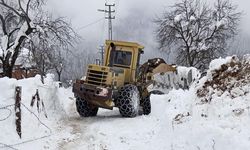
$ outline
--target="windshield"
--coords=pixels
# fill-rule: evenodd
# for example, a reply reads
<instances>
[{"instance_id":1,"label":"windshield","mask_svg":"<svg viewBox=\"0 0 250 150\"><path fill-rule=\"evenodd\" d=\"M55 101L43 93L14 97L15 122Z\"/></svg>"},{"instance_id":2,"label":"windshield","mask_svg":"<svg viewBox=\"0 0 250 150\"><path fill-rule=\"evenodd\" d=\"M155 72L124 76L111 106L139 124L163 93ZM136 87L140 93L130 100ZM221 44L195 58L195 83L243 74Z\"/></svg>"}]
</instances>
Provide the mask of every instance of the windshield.
<instances>
[{"instance_id":1,"label":"windshield","mask_svg":"<svg viewBox=\"0 0 250 150\"><path fill-rule=\"evenodd\" d=\"M116 50L114 56L114 66L115 64L120 65L129 66L131 65L131 61L132 53L130 52L124 51L120 51Z\"/></svg>"}]
</instances>

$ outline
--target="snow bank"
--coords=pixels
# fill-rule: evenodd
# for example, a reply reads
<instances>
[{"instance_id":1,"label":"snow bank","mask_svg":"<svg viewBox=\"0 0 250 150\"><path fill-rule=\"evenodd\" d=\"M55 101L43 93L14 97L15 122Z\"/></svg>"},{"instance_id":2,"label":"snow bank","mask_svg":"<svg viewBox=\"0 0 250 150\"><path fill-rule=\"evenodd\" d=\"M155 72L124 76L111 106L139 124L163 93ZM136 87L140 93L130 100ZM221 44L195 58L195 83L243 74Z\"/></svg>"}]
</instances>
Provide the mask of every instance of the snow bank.
<instances>
[{"instance_id":1,"label":"snow bank","mask_svg":"<svg viewBox=\"0 0 250 150\"><path fill-rule=\"evenodd\" d=\"M20 80L5 78L0 78L0 128L1 132L0 137L0 149L5 147L6 148L3 144L11 145L16 148L17 147L21 149L33 149L35 144L37 149L44 149L53 146L49 144L51 142L49 138L54 132L54 126L56 126L56 122L65 116L65 112L63 100L67 100L67 93L64 93L64 89L59 88L57 83L53 81L53 76L48 74L46 79L45 77L45 84L41 84L40 76L38 76L31 78ZM22 121L21 119L22 131L22 138L20 139L16 133L15 118L15 111L14 109L15 97L14 95L16 86L21 86L22 88L21 103L22 101L21 109ZM38 90L41 101L43 101L45 106L45 110L44 111L40 102L39 112L37 106L37 102L36 100L33 107L30 106L32 98L35 94L37 89ZM45 113L48 117L46 119Z\"/></svg>"}]
</instances>

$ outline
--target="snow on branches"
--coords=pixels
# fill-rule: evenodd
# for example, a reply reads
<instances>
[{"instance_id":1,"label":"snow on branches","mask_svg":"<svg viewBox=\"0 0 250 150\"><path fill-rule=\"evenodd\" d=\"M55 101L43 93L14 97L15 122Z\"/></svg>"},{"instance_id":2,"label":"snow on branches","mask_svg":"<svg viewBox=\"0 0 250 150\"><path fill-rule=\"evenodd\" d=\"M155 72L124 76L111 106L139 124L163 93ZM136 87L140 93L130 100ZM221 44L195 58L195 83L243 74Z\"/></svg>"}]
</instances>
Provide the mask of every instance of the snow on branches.
<instances>
[{"instance_id":1,"label":"snow on branches","mask_svg":"<svg viewBox=\"0 0 250 150\"><path fill-rule=\"evenodd\" d=\"M14 1L16 2L12 1L1 0L0 3L0 9L1 7L0 16L1 26L0 30L1 42L1 52L0 59L2 64L3 70L4 75L10 77L12 76L12 71L16 61L18 57L23 43L31 33L33 33L35 28L32 19L29 15L29 13L30 9L35 7L39 2L34 0L20 1L22 0Z\"/></svg>"},{"instance_id":2,"label":"snow on branches","mask_svg":"<svg viewBox=\"0 0 250 150\"><path fill-rule=\"evenodd\" d=\"M45 49L50 47L50 51L55 51L55 49L66 49L70 46L72 46L77 37L78 37L74 31L69 23L65 21L65 19L61 17L55 18L48 14L43 12L44 1L42 0L0 0L0 62L3 72L4 76L11 77L13 69L17 59L20 55L22 49L27 48L32 51L33 55L38 53L33 52L36 50ZM42 43L47 46L46 47L42 47ZM37 47L41 47L43 48L38 49ZM57 46L57 48L54 47Z\"/></svg>"},{"instance_id":3,"label":"snow on branches","mask_svg":"<svg viewBox=\"0 0 250 150\"><path fill-rule=\"evenodd\" d=\"M211 7L205 3L198 0L182 0L181 2L177 3L172 6L170 11L165 12L163 16L159 18L155 21L158 26L156 34L157 34L157 39L160 45L160 48L164 50L167 47L169 47L177 49L177 63L184 65L197 67L201 69L207 68L210 61L217 57L225 52L226 45L226 41L237 33L237 26L240 19L241 13L237 12L237 7L235 6L227 0L217 0L213 7Z\"/></svg>"}]
</instances>

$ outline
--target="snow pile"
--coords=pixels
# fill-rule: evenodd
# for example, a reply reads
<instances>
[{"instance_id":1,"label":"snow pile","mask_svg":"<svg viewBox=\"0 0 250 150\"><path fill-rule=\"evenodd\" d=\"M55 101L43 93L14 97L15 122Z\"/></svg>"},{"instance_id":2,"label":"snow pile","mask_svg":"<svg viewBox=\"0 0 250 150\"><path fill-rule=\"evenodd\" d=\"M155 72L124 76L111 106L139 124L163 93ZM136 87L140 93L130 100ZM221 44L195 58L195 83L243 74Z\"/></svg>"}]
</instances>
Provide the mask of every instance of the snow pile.
<instances>
[{"instance_id":1,"label":"snow pile","mask_svg":"<svg viewBox=\"0 0 250 150\"><path fill-rule=\"evenodd\" d=\"M232 61L234 61L234 59L238 59L234 56L232 57L233 56L229 56L225 58L224 59L220 57L219 59L216 59L212 61L211 62L209 66L209 70L211 71L215 70L219 70L222 66L223 64L227 64L231 62Z\"/></svg>"},{"instance_id":2,"label":"snow pile","mask_svg":"<svg viewBox=\"0 0 250 150\"><path fill-rule=\"evenodd\" d=\"M53 147L54 144L50 144L51 140L50 138L54 132L53 126L56 126L56 122L65 115L64 106L61 100L66 100L68 95L64 94L64 89L59 88L58 83L54 82L52 75L47 75L47 78L45 78L45 84L41 83L40 76L38 76L31 78L20 80L6 78L0 78L0 128L1 132L0 137L0 149L3 148L7 149L6 145L10 145L12 148L29 149L33 149L35 144L36 149L45 149ZM22 137L21 140L16 132L14 102L15 104L15 87L20 85L22 89L21 98L21 121ZM37 103L38 105L37 98L34 102L34 107L30 107L32 98L36 93L38 89L40 100L39 107L38 109ZM42 105L43 100L45 110ZM60 95L60 97L57 96Z\"/></svg>"},{"instance_id":3,"label":"snow pile","mask_svg":"<svg viewBox=\"0 0 250 150\"><path fill-rule=\"evenodd\" d=\"M201 74L199 70L193 67L189 67L179 66L177 68L178 75L177 73L178 77L178 82L180 85L180 87L185 87L185 86L189 87L193 84L191 83L194 83L200 79Z\"/></svg>"},{"instance_id":4,"label":"snow pile","mask_svg":"<svg viewBox=\"0 0 250 150\"><path fill-rule=\"evenodd\" d=\"M207 77L206 78L203 86L197 91L197 95L202 98L202 101L209 102L215 96L230 96L232 99L238 97L244 96L250 92L249 90L250 76L250 66L249 55L247 55L241 60L239 60L236 56L228 57L224 59L220 58L215 60L211 62Z\"/></svg>"}]
</instances>

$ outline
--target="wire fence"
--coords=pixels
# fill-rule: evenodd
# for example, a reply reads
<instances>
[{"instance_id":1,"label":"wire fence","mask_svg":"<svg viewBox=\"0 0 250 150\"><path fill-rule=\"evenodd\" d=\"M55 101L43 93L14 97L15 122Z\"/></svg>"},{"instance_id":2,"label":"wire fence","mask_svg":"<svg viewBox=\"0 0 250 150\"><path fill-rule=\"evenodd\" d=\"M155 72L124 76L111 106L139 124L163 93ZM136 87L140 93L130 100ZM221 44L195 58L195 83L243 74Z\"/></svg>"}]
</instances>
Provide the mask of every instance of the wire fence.
<instances>
[{"instance_id":1,"label":"wire fence","mask_svg":"<svg viewBox=\"0 0 250 150\"><path fill-rule=\"evenodd\" d=\"M0 121L4 121L8 119L11 115L12 113L11 109L8 108L15 105L13 104L11 105L7 105L3 107L0 107L0 111L6 110L9 112L8 115L2 117L4 118L0 118Z\"/></svg>"},{"instance_id":2,"label":"wire fence","mask_svg":"<svg viewBox=\"0 0 250 150\"><path fill-rule=\"evenodd\" d=\"M39 123L47 129L48 129L49 133L50 134L46 135L40 137L27 140L17 143L12 144L8 144L2 143L0 141L0 149L9 149L18 150L17 148L13 148L16 146L32 142L40 140L46 138L50 137L52 135L52 131L46 124L42 122L38 116L30 109L24 104L22 102L21 104L23 107L24 108L28 111L37 119ZM0 118L0 121L4 121L10 118L11 117L13 112L12 111L10 108L10 107L14 107L15 105L16 104L12 104L8 105L5 106L1 107L0 106L0 111L8 111L7 115L2 118Z\"/></svg>"}]
</instances>

